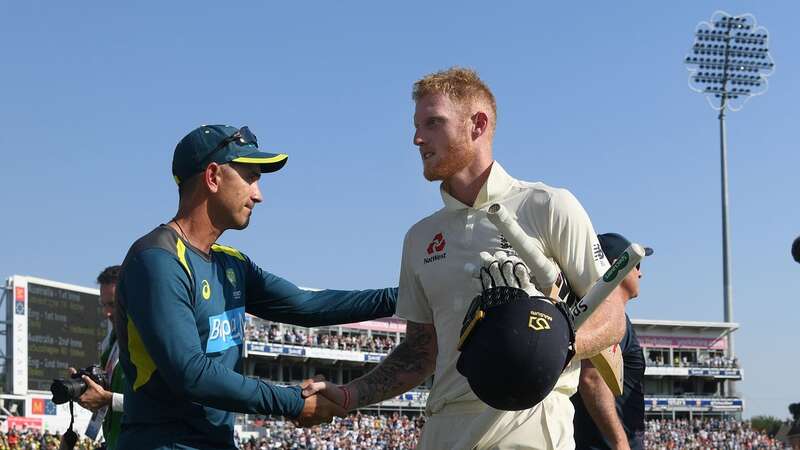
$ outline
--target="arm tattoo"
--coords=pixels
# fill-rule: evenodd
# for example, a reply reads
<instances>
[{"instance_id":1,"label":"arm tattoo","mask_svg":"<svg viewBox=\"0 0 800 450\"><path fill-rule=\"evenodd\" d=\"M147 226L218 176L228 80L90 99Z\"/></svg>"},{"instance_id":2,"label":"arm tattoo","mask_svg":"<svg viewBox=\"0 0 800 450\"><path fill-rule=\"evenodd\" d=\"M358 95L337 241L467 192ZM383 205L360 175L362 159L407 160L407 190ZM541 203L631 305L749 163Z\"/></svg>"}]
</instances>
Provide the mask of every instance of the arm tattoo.
<instances>
[{"instance_id":1,"label":"arm tattoo","mask_svg":"<svg viewBox=\"0 0 800 450\"><path fill-rule=\"evenodd\" d=\"M406 339L401 343L374 369L365 375L351 383L358 391L358 406L364 406L373 404L400 394L418 385L426 379L434 370L437 351L436 332L432 324L421 324L407 321Z\"/></svg>"}]
</instances>

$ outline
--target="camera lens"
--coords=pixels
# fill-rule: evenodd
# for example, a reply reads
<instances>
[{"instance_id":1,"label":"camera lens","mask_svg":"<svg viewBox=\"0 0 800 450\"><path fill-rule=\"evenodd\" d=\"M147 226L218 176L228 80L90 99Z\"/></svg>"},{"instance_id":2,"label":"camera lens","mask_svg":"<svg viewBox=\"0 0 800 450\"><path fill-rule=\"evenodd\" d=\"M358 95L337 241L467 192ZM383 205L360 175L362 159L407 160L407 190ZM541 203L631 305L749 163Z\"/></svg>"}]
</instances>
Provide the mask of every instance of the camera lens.
<instances>
[{"instance_id":1,"label":"camera lens","mask_svg":"<svg viewBox=\"0 0 800 450\"><path fill-rule=\"evenodd\" d=\"M86 383L80 378L75 379L55 379L51 385L50 390L53 395L52 401L56 404L62 404L72 400L77 401L86 389Z\"/></svg>"}]
</instances>

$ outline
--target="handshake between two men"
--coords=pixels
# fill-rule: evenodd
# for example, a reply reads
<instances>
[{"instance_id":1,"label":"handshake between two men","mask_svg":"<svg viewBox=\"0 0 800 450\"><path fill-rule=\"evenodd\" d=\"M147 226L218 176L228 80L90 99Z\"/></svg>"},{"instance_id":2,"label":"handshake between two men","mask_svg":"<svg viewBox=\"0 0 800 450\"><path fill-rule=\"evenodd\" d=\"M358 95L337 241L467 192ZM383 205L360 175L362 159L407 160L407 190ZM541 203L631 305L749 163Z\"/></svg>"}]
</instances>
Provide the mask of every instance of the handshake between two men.
<instances>
[{"instance_id":1,"label":"handshake between two men","mask_svg":"<svg viewBox=\"0 0 800 450\"><path fill-rule=\"evenodd\" d=\"M461 353L458 369L468 380L473 392L485 403L502 410L518 410L530 408L541 401L552 389L561 373L574 356L575 330L571 315L562 301L546 297L532 284L530 270L520 258L499 251L492 255L484 251L480 253L481 268L468 263L465 269L471 276L478 294L467 309L461 330L458 349ZM319 376L305 381L301 386L306 405L300 424L320 419L323 414L340 416L349 411L393 397L419 385L434 371L436 355L436 338L434 330L427 348L414 345L420 341L417 331L420 323L408 327L406 340L374 370L344 386L332 383ZM498 382L501 371L509 376L508 382ZM542 381L540 386L531 386L531 380ZM534 352L535 348L548 349L547 353ZM411 348L422 351L415 355ZM486 356L494 361L484 361Z\"/></svg>"},{"instance_id":2,"label":"handshake between two men","mask_svg":"<svg viewBox=\"0 0 800 450\"><path fill-rule=\"evenodd\" d=\"M320 383L325 383L325 378L321 374L314 377L306 380L300 385L304 399L304 406L302 412L295 420L298 426L307 427L331 422L333 417L345 417L347 414L347 410L342 404L317 393L323 389L314 386Z\"/></svg>"}]
</instances>

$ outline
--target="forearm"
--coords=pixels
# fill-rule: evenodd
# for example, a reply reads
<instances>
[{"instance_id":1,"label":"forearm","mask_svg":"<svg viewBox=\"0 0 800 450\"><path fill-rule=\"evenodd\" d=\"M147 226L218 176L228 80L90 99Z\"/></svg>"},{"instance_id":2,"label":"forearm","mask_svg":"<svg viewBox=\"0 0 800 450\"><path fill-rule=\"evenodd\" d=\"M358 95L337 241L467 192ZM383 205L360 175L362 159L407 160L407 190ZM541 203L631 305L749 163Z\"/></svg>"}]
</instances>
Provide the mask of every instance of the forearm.
<instances>
[{"instance_id":1,"label":"forearm","mask_svg":"<svg viewBox=\"0 0 800 450\"><path fill-rule=\"evenodd\" d=\"M597 369L588 364L584 364L581 370L581 377L579 387L580 395L585 406L597 427L614 449L628 449L627 437L616 410L614 395L606 385Z\"/></svg>"},{"instance_id":2,"label":"forearm","mask_svg":"<svg viewBox=\"0 0 800 450\"><path fill-rule=\"evenodd\" d=\"M233 412L261 414L274 414L294 418L299 414L303 406L303 400L297 387L289 387L277 386L259 379L242 375L229 368L210 360L203 353L195 353L191 358L175 354L170 358L155 358L162 363L158 367L163 369L167 384L176 392L206 406Z\"/></svg>"},{"instance_id":3,"label":"forearm","mask_svg":"<svg viewBox=\"0 0 800 450\"><path fill-rule=\"evenodd\" d=\"M576 333L576 358L581 359L589 358L599 353L606 348L619 343L624 335L626 326L624 307L627 299L618 287L609 296L606 300L602 302Z\"/></svg>"},{"instance_id":4,"label":"forearm","mask_svg":"<svg viewBox=\"0 0 800 450\"><path fill-rule=\"evenodd\" d=\"M391 354L374 369L365 375L353 381L345 386L353 395L354 404L350 405L348 409L353 409L377 403L405 392L417 386L433 373L435 366L435 355L421 354L405 341L397 346Z\"/></svg>"}]
</instances>

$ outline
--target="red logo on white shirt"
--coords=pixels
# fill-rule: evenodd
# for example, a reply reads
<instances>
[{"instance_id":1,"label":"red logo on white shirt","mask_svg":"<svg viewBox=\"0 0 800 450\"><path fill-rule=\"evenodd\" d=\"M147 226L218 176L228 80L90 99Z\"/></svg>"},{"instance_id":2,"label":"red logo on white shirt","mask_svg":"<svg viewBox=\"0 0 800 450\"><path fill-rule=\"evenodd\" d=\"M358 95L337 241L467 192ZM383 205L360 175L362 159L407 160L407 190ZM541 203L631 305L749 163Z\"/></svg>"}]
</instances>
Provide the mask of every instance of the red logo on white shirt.
<instances>
[{"instance_id":1,"label":"red logo on white shirt","mask_svg":"<svg viewBox=\"0 0 800 450\"><path fill-rule=\"evenodd\" d=\"M446 242L441 232L434 236L433 241L428 245L427 250L427 254L430 255L436 252L437 253L443 251L445 247Z\"/></svg>"},{"instance_id":2,"label":"red logo on white shirt","mask_svg":"<svg viewBox=\"0 0 800 450\"><path fill-rule=\"evenodd\" d=\"M441 260L446 258L446 252L444 252L446 243L442 232L435 234L433 239L428 245L426 249L428 256L423 259L424 264L426 264Z\"/></svg>"}]
</instances>

